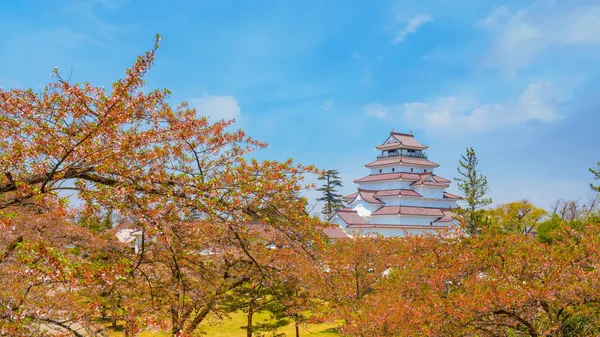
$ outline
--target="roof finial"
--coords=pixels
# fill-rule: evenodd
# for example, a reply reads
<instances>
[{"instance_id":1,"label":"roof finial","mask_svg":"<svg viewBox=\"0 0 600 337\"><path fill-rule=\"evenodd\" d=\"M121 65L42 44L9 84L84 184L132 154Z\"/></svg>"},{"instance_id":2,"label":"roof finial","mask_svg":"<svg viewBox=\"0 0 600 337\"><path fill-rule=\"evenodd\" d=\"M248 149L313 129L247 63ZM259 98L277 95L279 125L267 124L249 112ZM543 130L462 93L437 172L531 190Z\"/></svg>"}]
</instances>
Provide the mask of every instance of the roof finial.
<instances>
[{"instance_id":1,"label":"roof finial","mask_svg":"<svg viewBox=\"0 0 600 337\"><path fill-rule=\"evenodd\" d=\"M412 134L413 136L413 134L412 130L409 130L411 136Z\"/></svg>"},{"instance_id":2,"label":"roof finial","mask_svg":"<svg viewBox=\"0 0 600 337\"><path fill-rule=\"evenodd\" d=\"M394 128L393 127L390 133L391 134L395 133L394 132Z\"/></svg>"}]
</instances>

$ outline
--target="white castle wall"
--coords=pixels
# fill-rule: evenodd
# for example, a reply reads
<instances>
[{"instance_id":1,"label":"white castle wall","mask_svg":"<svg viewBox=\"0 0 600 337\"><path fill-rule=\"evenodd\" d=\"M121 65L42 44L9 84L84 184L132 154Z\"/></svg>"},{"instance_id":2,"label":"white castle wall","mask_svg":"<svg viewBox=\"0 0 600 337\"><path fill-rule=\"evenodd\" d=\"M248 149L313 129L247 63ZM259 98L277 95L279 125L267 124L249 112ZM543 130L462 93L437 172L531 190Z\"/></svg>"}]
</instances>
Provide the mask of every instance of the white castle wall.
<instances>
[{"instance_id":1,"label":"white castle wall","mask_svg":"<svg viewBox=\"0 0 600 337\"><path fill-rule=\"evenodd\" d=\"M332 219L328 220L333 224L335 224L342 228L346 228L346 224L344 222L339 216L335 215Z\"/></svg>"},{"instance_id":2,"label":"white castle wall","mask_svg":"<svg viewBox=\"0 0 600 337\"><path fill-rule=\"evenodd\" d=\"M347 228L345 229L349 234L354 236L359 235L381 235L386 237L390 237L412 235L418 235L428 233L434 233L433 229L436 226L431 226L432 230L417 229L389 228L363 228L365 229Z\"/></svg>"},{"instance_id":3,"label":"white castle wall","mask_svg":"<svg viewBox=\"0 0 600 337\"><path fill-rule=\"evenodd\" d=\"M456 201L447 199L427 199L423 198L403 197L386 197L384 198L380 198L381 201L384 202L386 206L414 206L421 207L444 208L456 208Z\"/></svg>"},{"instance_id":4,"label":"white castle wall","mask_svg":"<svg viewBox=\"0 0 600 337\"><path fill-rule=\"evenodd\" d=\"M373 205L368 203L360 198L360 195L358 195L354 202L352 202L349 206L350 209L356 210L359 216L368 216L373 212L380 208L383 205Z\"/></svg>"},{"instance_id":5,"label":"white castle wall","mask_svg":"<svg viewBox=\"0 0 600 337\"><path fill-rule=\"evenodd\" d=\"M432 168L423 168L412 166L391 166L389 167L384 167L370 168L370 174L391 173L398 172L417 173L432 172Z\"/></svg>"},{"instance_id":6,"label":"white castle wall","mask_svg":"<svg viewBox=\"0 0 600 337\"><path fill-rule=\"evenodd\" d=\"M412 189L416 192L423 196L425 198L438 199L442 199L445 188L435 187L427 187L419 185L417 186L413 186Z\"/></svg>"},{"instance_id":7,"label":"white castle wall","mask_svg":"<svg viewBox=\"0 0 600 337\"><path fill-rule=\"evenodd\" d=\"M370 182L362 183L358 184L360 189L371 190L378 190L401 189L409 189L411 185L414 181L391 180L389 181Z\"/></svg>"},{"instance_id":8,"label":"white castle wall","mask_svg":"<svg viewBox=\"0 0 600 337\"><path fill-rule=\"evenodd\" d=\"M432 222L440 218L436 216L418 216L396 215L387 216L378 215L373 216L365 217L365 220L369 223L376 224L395 225L393 224L410 225L417 225L428 226Z\"/></svg>"}]
</instances>

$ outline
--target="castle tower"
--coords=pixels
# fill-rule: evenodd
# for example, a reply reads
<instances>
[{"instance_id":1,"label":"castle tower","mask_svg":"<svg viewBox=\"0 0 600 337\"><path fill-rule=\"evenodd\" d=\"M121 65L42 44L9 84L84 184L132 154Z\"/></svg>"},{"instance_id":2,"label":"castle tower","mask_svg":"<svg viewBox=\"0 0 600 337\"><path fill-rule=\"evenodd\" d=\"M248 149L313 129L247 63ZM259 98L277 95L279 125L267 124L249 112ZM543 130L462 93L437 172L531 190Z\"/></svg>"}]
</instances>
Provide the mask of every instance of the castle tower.
<instances>
[{"instance_id":1,"label":"castle tower","mask_svg":"<svg viewBox=\"0 0 600 337\"><path fill-rule=\"evenodd\" d=\"M417 141L412 134L400 133L392 131L384 143L376 147L380 152L376 160L364 166L371 171L369 175L354 181L358 186L357 193L343 197L349 208L337 210L329 221L338 225L349 234L360 232L364 234L377 233L386 236L402 236L408 234L418 234L445 230L456 223L451 210L456 208L456 202L461 198L446 191L452 181L438 176L433 172L439 165L429 160L424 152L429 147Z\"/></svg>"}]
</instances>

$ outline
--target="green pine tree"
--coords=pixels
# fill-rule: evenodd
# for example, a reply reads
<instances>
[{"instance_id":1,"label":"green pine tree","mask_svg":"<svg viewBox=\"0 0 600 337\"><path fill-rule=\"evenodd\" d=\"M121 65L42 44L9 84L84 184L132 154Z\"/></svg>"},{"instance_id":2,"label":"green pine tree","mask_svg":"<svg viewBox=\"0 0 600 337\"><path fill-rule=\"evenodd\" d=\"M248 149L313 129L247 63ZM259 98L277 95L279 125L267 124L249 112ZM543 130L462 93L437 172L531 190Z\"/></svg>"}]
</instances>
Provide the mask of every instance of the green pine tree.
<instances>
[{"instance_id":1,"label":"green pine tree","mask_svg":"<svg viewBox=\"0 0 600 337\"><path fill-rule=\"evenodd\" d=\"M325 203L322 210L322 214L328 215L332 213L337 209L343 206L342 194L337 194L337 188L342 187L341 179L337 170L328 170L322 175L317 179L324 181L324 185L316 190L323 193L323 197L317 199L317 201L324 201Z\"/></svg>"},{"instance_id":2,"label":"green pine tree","mask_svg":"<svg viewBox=\"0 0 600 337\"><path fill-rule=\"evenodd\" d=\"M598 162L598 167L594 169L595 168L589 168L590 172L594 175L594 179L596 180L600 180L600 162ZM599 192L600 194L600 183L599 185L595 185L592 183L590 183L591 188L595 191Z\"/></svg>"},{"instance_id":3,"label":"green pine tree","mask_svg":"<svg viewBox=\"0 0 600 337\"><path fill-rule=\"evenodd\" d=\"M461 208L458 213L465 217L467 224L466 232L472 235L478 233L481 228L485 223L484 211L480 209L492 203L492 199L486 196L488 189L487 178L479 172L477 168L478 164L478 160L475 152L473 148L467 148L466 153L459 162L460 166L458 170L461 177L455 178L459 189L463 195L463 199L467 204L465 208Z\"/></svg>"}]
</instances>

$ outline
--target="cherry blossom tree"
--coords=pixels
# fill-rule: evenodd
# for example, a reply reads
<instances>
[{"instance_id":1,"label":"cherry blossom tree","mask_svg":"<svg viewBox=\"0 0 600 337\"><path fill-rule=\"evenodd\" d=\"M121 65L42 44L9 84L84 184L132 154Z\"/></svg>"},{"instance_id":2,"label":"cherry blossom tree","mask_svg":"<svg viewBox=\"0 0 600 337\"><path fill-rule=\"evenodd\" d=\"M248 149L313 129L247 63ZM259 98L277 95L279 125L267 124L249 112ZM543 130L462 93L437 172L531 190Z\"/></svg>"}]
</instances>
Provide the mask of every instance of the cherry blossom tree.
<instances>
[{"instance_id":1,"label":"cherry blossom tree","mask_svg":"<svg viewBox=\"0 0 600 337\"><path fill-rule=\"evenodd\" d=\"M0 217L3 242L0 269L7 282L14 286L13 291L2 293L2 325L15 334L20 328L26 336L35 324L43 321L66 322L81 321L103 311L127 321L127 334L134 335L144 326L152 325L180 336L192 334L205 317L216 308L223 294L242 283L250 273L259 273L267 280L274 260L265 245L272 244L295 251L298 257L309 256L322 238L321 223L304 212L306 201L298 196L304 174L321 173L313 167L296 164L291 161L257 161L248 156L267 145L252 139L240 130L232 130L234 121L209 120L184 103L174 107L168 103L170 93L168 89L146 90L143 77L153 65L160 39L157 35L154 48L138 58L122 79L115 82L109 90L88 83L74 84L55 69L55 80L40 92L18 89L0 90ZM73 191L83 203L78 216L85 218L110 210L127 221L125 225L136 232L135 250L114 240L115 229L77 225L67 199L59 197L61 191ZM70 238L79 233L86 238L85 242L67 243L49 238L48 225ZM51 298L42 301L30 294L35 287L41 296L61 298L60 310ZM24 281L14 271L24 276L36 274L22 290L18 285ZM24 206L36 213L35 222L22 213ZM82 296L77 299L62 295L67 289L72 296Z\"/></svg>"}]
</instances>

